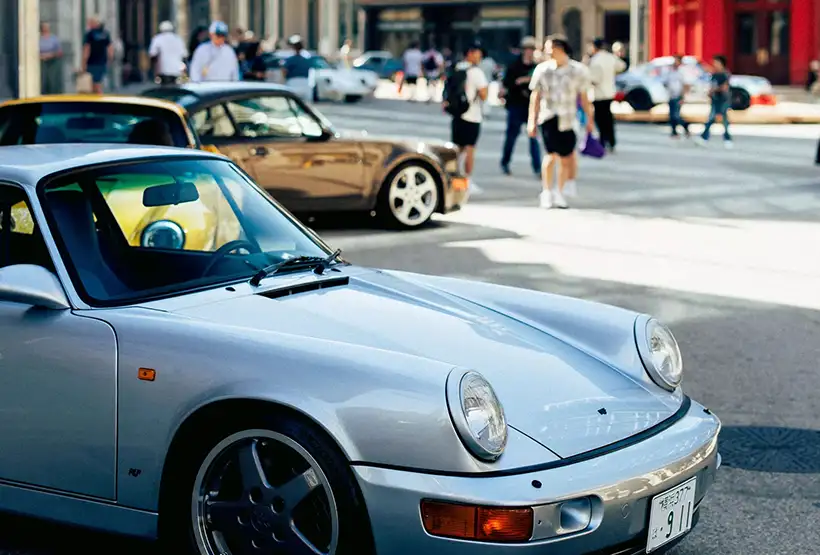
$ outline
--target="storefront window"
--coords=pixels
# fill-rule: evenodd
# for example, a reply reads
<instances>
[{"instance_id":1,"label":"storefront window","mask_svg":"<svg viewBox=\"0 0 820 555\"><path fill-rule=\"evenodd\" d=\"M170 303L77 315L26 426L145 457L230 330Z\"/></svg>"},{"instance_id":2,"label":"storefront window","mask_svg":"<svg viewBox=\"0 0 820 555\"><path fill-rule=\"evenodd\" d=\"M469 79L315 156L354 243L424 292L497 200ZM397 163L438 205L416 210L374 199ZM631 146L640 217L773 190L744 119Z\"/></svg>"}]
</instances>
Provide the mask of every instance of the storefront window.
<instances>
[{"instance_id":1,"label":"storefront window","mask_svg":"<svg viewBox=\"0 0 820 555\"><path fill-rule=\"evenodd\" d=\"M757 38L756 18L754 13L742 13L736 15L736 42L738 55L754 55L756 52Z\"/></svg>"}]
</instances>

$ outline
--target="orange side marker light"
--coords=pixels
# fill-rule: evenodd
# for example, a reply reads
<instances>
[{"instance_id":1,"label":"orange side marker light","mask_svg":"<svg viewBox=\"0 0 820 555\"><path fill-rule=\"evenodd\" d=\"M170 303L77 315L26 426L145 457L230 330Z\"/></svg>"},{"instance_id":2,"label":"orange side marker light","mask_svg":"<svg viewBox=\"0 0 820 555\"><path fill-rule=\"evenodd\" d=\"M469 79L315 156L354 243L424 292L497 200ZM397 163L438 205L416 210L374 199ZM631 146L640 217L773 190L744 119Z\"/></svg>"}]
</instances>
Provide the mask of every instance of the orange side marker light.
<instances>
[{"instance_id":1,"label":"orange side marker light","mask_svg":"<svg viewBox=\"0 0 820 555\"><path fill-rule=\"evenodd\" d=\"M156 377L156 372L154 369L146 368L138 368L138 379L143 381L147 381L154 382Z\"/></svg>"}]
</instances>

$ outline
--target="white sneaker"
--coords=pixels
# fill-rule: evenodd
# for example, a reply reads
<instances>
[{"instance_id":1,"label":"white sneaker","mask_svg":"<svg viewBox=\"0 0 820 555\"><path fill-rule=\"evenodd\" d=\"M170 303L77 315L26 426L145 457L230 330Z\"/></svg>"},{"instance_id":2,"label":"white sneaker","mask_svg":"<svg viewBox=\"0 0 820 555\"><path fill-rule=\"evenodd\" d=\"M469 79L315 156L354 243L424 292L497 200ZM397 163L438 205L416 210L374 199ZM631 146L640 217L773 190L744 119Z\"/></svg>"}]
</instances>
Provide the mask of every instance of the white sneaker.
<instances>
[{"instance_id":1,"label":"white sneaker","mask_svg":"<svg viewBox=\"0 0 820 555\"><path fill-rule=\"evenodd\" d=\"M553 198L555 206L562 209L568 208L568 205L561 191L560 190L556 190Z\"/></svg>"},{"instance_id":2,"label":"white sneaker","mask_svg":"<svg viewBox=\"0 0 820 555\"><path fill-rule=\"evenodd\" d=\"M468 182L468 192L472 195L481 194L483 191L483 189L476 185L474 181L471 178Z\"/></svg>"},{"instance_id":3,"label":"white sneaker","mask_svg":"<svg viewBox=\"0 0 820 555\"><path fill-rule=\"evenodd\" d=\"M725 139L724 144L725 149L730 150L733 148L733 142L730 140L726 140Z\"/></svg>"},{"instance_id":4,"label":"white sneaker","mask_svg":"<svg viewBox=\"0 0 820 555\"><path fill-rule=\"evenodd\" d=\"M549 209L553 207L552 200L552 195L550 190L545 189L541 192L540 197L540 207L544 209Z\"/></svg>"},{"instance_id":5,"label":"white sneaker","mask_svg":"<svg viewBox=\"0 0 820 555\"><path fill-rule=\"evenodd\" d=\"M694 138L694 143L699 146L706 146L707 142L707 141L700 136L698 136Z\"/></svg>"},{"instance_id":6,"label":"white sneaker","mask_svg":"<svg viewBox=\"0 0 820 555\"><path fill-rule=\"evenodd\" d=\"M567 197L573 198L577 197L577 185L575 180L568 180L565 184L564 191L563 189L563 194Z\"/></svg>"}]
</instances>

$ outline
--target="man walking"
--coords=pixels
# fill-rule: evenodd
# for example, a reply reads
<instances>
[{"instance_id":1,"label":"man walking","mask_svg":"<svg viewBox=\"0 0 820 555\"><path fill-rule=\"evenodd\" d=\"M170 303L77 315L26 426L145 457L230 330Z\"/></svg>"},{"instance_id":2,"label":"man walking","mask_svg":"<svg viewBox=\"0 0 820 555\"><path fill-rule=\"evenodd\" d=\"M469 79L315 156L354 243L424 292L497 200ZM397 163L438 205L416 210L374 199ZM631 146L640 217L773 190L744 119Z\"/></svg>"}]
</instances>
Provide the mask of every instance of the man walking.
<instances>
[{"instance_id":1,"label":"man walking","mask_svg":"<svg viewBox=\"0 0 820 555\"><path fill-rule=\"evenodd\" d=\"M507 69L502 82L507 118L506 132L501 161L501 169L504 174L511 176L510 165L515 144L521 131L521 127L527 123L529 105L531 92L529 87L532 74L536 66L533 56L537 46L535 37L524 37L520 43L521 54ZM541 152L537 137L529 137L530 158L533 171L537 177L541 175Z\"/></svg>"},{"instance_id":2,"label":"man walking","mask_svg":"<svg viewBox=\"0 0 820 555\"><path fill-rule=\"evenodd\" d=\"M601 142L610 152L614 152L616 143L614 119L611 110L611 105L616 93L616 86L615 81L616 75L626 69L626 65L624 61L607 50L607 45L603 39L597 37L592 44L592 55L589 62L589 70L594 93L594 107L595 123L599 130Z\"/></svg>"},{"instance_id":3,"label":"man walking","mask_svg":"<svg viewBox=\"0 0 820 555\"><path fill-rule=\"evenodd\" d=\"M402 90L405 87L413 87L410 90L410 100L413 100L416 96L418 80L422 74L423 67L423 54L419 47L420 43L417 41L413 41L403 55L403 71Z\"/></svg>"},{"instance_id":4,"label":"man walking","mask_svg":"<svg viewBox=\"0 0 820 555\"><path fill-rule=\"evenodd\" d=\"M563 35L552 35L545 41L544 54L547 60L536 67L529 86L533 93L530 98L528 134L534 138L540 125L548 156L544 161L543 180L543 189L540 196L540 207L545 208L568 208L563 192L566 185L574 189L578 171L576 149L577 139L573 128L577 115L577 105L579 100L585 113L587 133L594 130L592 107L588 95L591 84L588 67L569 57L570 45ZM556 191L551 191L556 165L560 162Z\"/></svg>"},{"instance_id":5,"label":"man walking","mask_svg":"<svg viewBox=\"0 0 820 555\"><path fill-rule=\"evenodd\" d=\"M88 21L88 30L84 38L82 71L90 73L92 80L92 89L95 94L103 94L103 83L108 70L108 64L113 61L114 53L113 44L110 35L103 25L98 16L91 16Z\"/></svg>"},{"instance_id":6,"label":"man walking","mask_svg":"<svg viewBox=\"0 0 820 555\"><path fill-rule=\"evenodd\" d=\"M305 55L302 39L300 35L292 35L288 41L294 53L285 60L283 71L286 80L285 84L296 92L304 102L308 103L313 100L313 83L311 79L311 61L309 57Z\"/></svg>"},{"instance_id":7,"label":"man walking","mask_svg":"<svg viewBox=\"0 0 820 555\"><path fill-rule=\"evenodd\" d=\"M200 44L193 54L190 66L190 81L195 82L239 81L239 63L235 50L227 41L229 30L227 24L221 21L214 21L209 28L210 41Z\"/></svg>"},{"instance_id":8,"label":"man walking","mask_svg":"<svg viewBox=\"0 0 820 555\"><path fill-rule=\"evenodd\" d=\"M475 190L471 177L474 165L475 150L478 140L483 119L482 103L487 99L489 84L484 73L478 66L481 60L482 50L480 44L473 44L466 49L464 61L456 65L452 74L445 84L443 109L452 116L451 133L451 140L459 149L460 157L463 161L463 172L468 179L470 189Z\"/></svg>"},{"instance_id":9,"label":"man walking","mask_svg":"<svg viewBox=\"0 0 820 555\"><path fill-rule=\"evenodd\" d=\"M182 75L184 68L184 61L188 55L185 43L181 37L174 33L173 23L169 21L163 21L159 27L159 33L153 37L149 47L149 55L154 62L156 81L162 85L176 83Z\"/></svg>"},{"instance_id":10,"label":"man walking","mask_svg":"<svg viewBox=\"0 0 820 555\"><path fill-rule=\"evenodd\" d=\"M676 140L679 136L677 130L678 126L682 127L686 138L690 137L689 124L682 117L681 111L685 95L688 91L690 86L686 81L681 70L682 62L682 55L675 55L673 64L665 78L665 83L669 96L669 123L671 127L671 137Z\"/></svg>"},{"instance_id":11,"label":"man walking","mask_svg":"<svg viewBox=\"0 0 820 555\"><path fill-rule=\"evenodd\" d=\"M711 108L709 117L704 130L698 141L699 144L704 144L709 140L711 127L715 122L718 116L722 117L724 128L724 144L727 149L732 148L733 144L731 135L729 131L729 121L728 112L730 108L730 74L726 66L726 58L720 54L713 57L713 64L714 70L712 74L710 95L711 99Z\"/></svg>"}]
</instances>

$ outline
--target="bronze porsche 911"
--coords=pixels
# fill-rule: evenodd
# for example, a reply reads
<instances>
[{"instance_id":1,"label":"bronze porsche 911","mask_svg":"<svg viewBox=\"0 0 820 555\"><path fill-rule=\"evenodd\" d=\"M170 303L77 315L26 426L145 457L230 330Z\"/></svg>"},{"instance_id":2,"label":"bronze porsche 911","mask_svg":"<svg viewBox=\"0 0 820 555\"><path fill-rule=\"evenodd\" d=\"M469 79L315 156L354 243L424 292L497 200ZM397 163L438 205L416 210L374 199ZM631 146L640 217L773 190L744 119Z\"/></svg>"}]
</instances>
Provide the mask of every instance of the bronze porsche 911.
<instances>
[{"instance_id":1,"label":"bronze porsche 911","mask_svg":"<svg viewBox=\"0 0 820 555\"><path fill-rule=\"evenodd\" d=\"M150 89L141 96L94 95L65 95L45 96L9 101L0 106L0 145L51 143L140 143L196 148L222 153L236 162L280 203L298 215L313 215L328 212L360 212L374 214L391 226L410 229L426 224L435 212L444 213L459 209L468 199L468 181L460 174L455 145L410 139L398 140L338 132L322 114L304 103L286 87L262 83L197 83Z\"/></svg>"}]
</instances>

